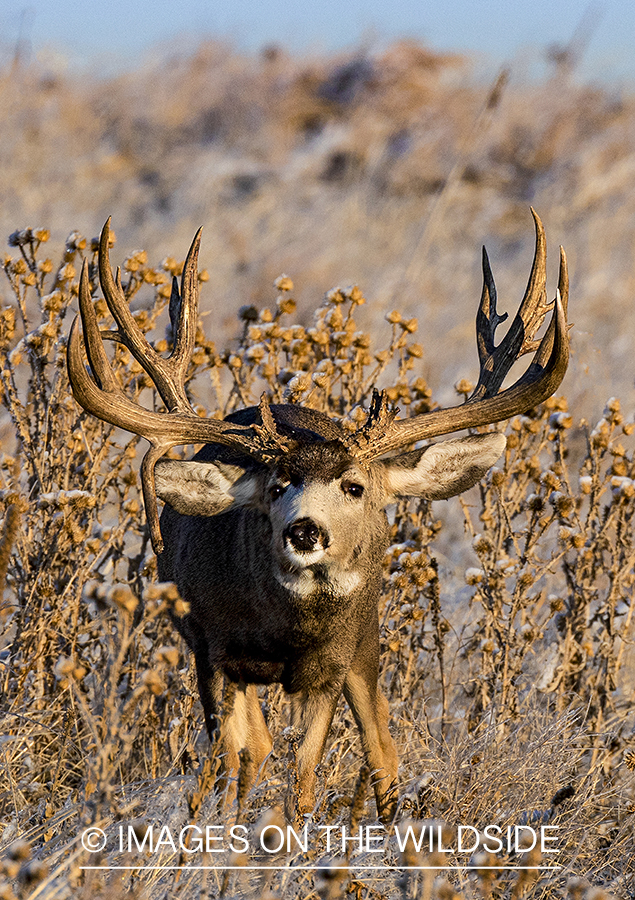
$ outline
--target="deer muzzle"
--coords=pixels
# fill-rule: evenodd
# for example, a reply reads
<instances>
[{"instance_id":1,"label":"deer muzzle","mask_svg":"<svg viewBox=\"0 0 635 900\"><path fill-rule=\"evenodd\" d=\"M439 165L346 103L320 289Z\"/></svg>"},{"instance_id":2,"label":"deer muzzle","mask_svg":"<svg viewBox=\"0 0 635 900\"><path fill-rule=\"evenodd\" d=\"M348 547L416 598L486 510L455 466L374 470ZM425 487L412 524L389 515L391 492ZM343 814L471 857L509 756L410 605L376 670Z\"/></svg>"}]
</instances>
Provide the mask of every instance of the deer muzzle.
<instances>
[{"instance_id":1,"label":"deer muzzle","mask_svg":"<svg viewBox=\"0 0 635 900\"><path fill-rule=\"evenodd\" d=\"M326 549L329 543L328 536L324 530L310 518L301 518L285 528L284 533L284 540L297 552L310 552L320 549Z\"/></svg>"}]
</instances>

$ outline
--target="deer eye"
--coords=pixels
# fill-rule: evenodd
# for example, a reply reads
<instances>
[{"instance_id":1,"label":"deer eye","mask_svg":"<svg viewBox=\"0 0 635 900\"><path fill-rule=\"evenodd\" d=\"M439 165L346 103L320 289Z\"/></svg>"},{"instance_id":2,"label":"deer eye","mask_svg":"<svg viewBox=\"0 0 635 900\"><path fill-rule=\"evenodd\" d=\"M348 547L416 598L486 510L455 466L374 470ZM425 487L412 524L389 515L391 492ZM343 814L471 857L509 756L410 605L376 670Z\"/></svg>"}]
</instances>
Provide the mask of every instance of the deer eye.
<instances>
[{"instance_id":1,"label":"deer eye","mask_svg":"<svg viewBox=\"0 0 635 900\"><path fill-rule=\"evenodd\" d=\"M272 486L269 490L269 496L271 501L275 501L284 494L285 490L285 486L278 484Z\"/></svg>"},{"instance_id":2,"label":"deer eye","mask_svg":"<svg viewBox=\"0 0 635 900\"><path fill-rule=\"evenodd\" d=\"M358 483L354 482L346 482L342 484L342 489L344 493L356 499L361 498L364 492L364 486Z\"/></svg>"}]
</instances>

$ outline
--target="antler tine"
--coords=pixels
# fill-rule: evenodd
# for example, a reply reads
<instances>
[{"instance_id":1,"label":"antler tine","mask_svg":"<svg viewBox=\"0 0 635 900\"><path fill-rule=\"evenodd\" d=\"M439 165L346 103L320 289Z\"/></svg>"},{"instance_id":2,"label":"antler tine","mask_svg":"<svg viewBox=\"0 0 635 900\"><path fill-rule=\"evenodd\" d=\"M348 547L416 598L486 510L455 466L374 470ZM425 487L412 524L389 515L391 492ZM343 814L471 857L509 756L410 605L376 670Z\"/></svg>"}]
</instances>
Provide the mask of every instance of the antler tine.
<instances>
[{"instance_id":1,"label":"antler tine","mask_svg":"<svg viewBox=\"0 0 635 900\"><path fill-rule=\"evenodd\" d=\"M553 351L554 340L556 339L556 326L555 317L552 317L545 335L540 343L530 366L525 374L520 380L521 383L529 376L533 368L543 369L548 365L548 361ZM561 306L564 319L564 328L567 329L566 320L568 307L569 284L567 258L564 249L561 245L560 250L560 258L558 288L554 304Z\"/></svg>"},{"instance_id":2,"label":"antler tine","mask_svg":"<svg viewBox=\"0 0 635 900\"><path fill-rule=\"evenodd\" d=\"M259 447L261 461L270 462L281 454L289 451L297 446L297 442L284 436L279 432L271 410L268 395L263 391L258 406L262 423L261 425L256 424L252 426L256 439L255 446Z\"/></svg>"},{"instance_id":3,"label":"antler tine","mask_svg":"<svg viewBox=\"0 0 635 900\"><path fill-rule=\"evenodd\" d=\"M382 438L391 426L397 414L397 409L389 409L387 393L373 389L370 405L366 421L358 430L345 439L344 443L354 455L359 456L370 450L374 445L376 440Z\"/></svg>"},{"instance_id":4,"label":"antler tine","mask_svg":"<svg viewBox=\"0 0 635 900\"><path fill-rule=\"evenodd\" d=\"M177 359L177 366L170 365L170 359L165 359L156 353L137 324L130 310L122 288L120 271L113 277L109 256L110 218L106 222L101 232L98 262L101 287L109 309L118 326L117 332L113 334L106 332L104 336L121 342L128 348L138 362L151 378L168 410L190 411L191 407L185 391L184 382L184 374L189 358L183 364L181 351ZM196 310L198 300L197 291L191 292L188 304L181 301L181 319L186 313L189 337L192 299ZM190 248L187 261L193 260L196 267L198 245L200 241L200 230L194 241L196 245L195 252ZM190 346L190 353L193 346L193 339L188 342L186 338L186 346ZM191 278L188 272L188 287ZM184 283L186 270L184 266Z\"/></svg>"},{"instance_id":5,"label":"antler tine","mask_svg":"<svg viewBox=\"0 0 635 900\"><path fill-rule=\"evenodd\" d=\"M493 354L495 346L494 341L496 328L508 318L508 314L504 313L499 315L497 311L497 292L486 248L482 247L483 286L482 293L476 320L477 334L477 347L481 369L487 364L487 359Z\"/></svg>"},{"instance_id":6,"label":"antler tine","mask_svg":"<svg viewBox=\"0 0 635 900\"><path fill-rule=\"evenodd\" d=\"M532 207L536 232L536 243L533 263L525 294L514 319L501 343L496 347L494 341L496 327L507 318L507 314L498 315L496 309L496 291L493 277L485 249L483 251L483 270L484 282L482 298L477 317L477 344L479 352L480 370L478 385L469 400L476 401L482 398L495 395L499 390L512 365L522 354L535 351L540 343L532 340L553 305L546 302L546 242L543 224Z\"/></svg>"},{"instance_id":7,"label":"antler tine","mask_svg":"<svg viewBox=\"0 0 635 900\"><path fill-rule=\"evenodd\" d=\"M127 304L121 283L120 268L117 269L116 277L113 276L109 255L110 229L111 216L108 218L102 229L100 237L98 259L99 278L106 303L118 327L118 331L113 334L106 333L104 336L121 342L132 352L138 362L148 356L152 351L151 346L139 328Z\"/></svg>"},{"instance_id":8,"label":"antler tine","mask_svg":"<svg viewBox=\"0 0 635 900\"><path fill-rule=\"evenodd\" d=\"M477 426L494 423L523 412L545 400L557 389L563 378L568 364L569 346L566 316L568 301L568 277L566 257L561 247L559 285L555 302L546 304L546 242L541 221L532 208L536 229L536 248L530 276L523 300L508 332L497 348L494 344L494 331L504 318L496 312L496 290L486 254L484 254L484 285L477 320L477 339L481 368L478 386L466 403L460 406L436 410L407 419L395 420L382 435L373 434L373 443L363 446L360 441L354 455L362 459L375 458L421 440ZM518 356L531 351L536 352L525 374L507 389L499 391L503 381ZM553 310L551 321L540 343L533 338L549 310Z\"/></svg>"},{"instance_id":9,"label":"antler tine","mask_svg":"<svg viewBox=\"0 0 635 900\"><path fill-rule=\"evenodd\" d=\"M79 291L79 306L87 354L90 366L102 390L114 393L119 393L119 386L112 371L103 343L94 307L91 301L91 296L87 260L85 259L82 266Z\"/></svg>"},{"instance_id":10,"label":"antler tine","mask_svg":"<svg viewBox=\"0 0 635 900\"><path fill-rule=\"evenodd\" d=\"M140 471L145 511L153 549L157 555L164 551L164 542L161 534L155 483L155 464L169 450L176 444L170 443L166 445L159 444L152 445L143 458Z\"/></svg>"},{"instance_id":11,"label":"antler tine","mask_svg":"<svg viewBox=\"0 0 635 900\"><path fill-rule=\"evenodd\" d=\"M560 294L565 316L566 317L568 313L569 283L568 267L566 255L565 251L562 245L559 247L560 253L559 276L558 290Z\"/></svg>"},{"instance_id":12,"label":"antler tine","mask_svg":"<svg viewBox=\"0 0 635 900\"><path fill-rule=\"evenodd\" d=\"M197 231L187 255L182 273L180 294L173 289L170 301L170 315L173 331L173 350L168 360L171 369L184 380L193 350L195 341L197 324L199 292L198 283L198 259L202 234L202 227Z\"/></svg>"},{"instance_id":13,"label":"antler tine","mask_svg":"<svg viewBox=\"0 0 635 900\"><path fill-rule=\"evenodd\" d=\"M545 232L541 221L534 208L529 207L534 220L536 233L536 243L533 263L526 291L517 314L524 326L525 335L519 355L536 350L538 342L533 340L535 334L542 324L548 312L552 310L553 304L547 302L546 287L546 262L547 252Z\"/></svg>"}]
</instances>

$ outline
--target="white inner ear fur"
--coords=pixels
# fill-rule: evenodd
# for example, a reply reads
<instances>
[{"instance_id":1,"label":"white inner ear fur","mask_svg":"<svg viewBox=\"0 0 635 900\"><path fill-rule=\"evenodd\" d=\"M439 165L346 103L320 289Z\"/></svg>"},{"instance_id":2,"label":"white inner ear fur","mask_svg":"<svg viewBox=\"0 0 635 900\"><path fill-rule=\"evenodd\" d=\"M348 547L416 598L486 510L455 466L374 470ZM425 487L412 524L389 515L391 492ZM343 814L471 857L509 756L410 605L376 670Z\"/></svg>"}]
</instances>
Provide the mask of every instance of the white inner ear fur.
<instances>
[{"instance_id":1,"label":"white inner ear fur","mask_svg":"<svg viewBox=\"0 0 635 900\"><path fill-rule=\"evenodd\" d=\"M387 493L393 497L415 496L433 500L448 498L464 491L476 484L499 458L506 446L506 437L499 432L460 438L434 444L426 448L401 455L384 462Z\"/></svg>"},{"instance_id":2,"label":"white inner ear fur","mask_svg":"<svg viewBox=\"0 0 635 900\"><path fill-rule=\"evenodd\" d=\"M243 468L220 463L162 459L156 463L155 471L156 493L158 497L180 513L194 516L214 516L233 505L240 506L252 505L256 501L259 490L258 478L256 474L247 472Z\"/></svg>"}]
</instances>

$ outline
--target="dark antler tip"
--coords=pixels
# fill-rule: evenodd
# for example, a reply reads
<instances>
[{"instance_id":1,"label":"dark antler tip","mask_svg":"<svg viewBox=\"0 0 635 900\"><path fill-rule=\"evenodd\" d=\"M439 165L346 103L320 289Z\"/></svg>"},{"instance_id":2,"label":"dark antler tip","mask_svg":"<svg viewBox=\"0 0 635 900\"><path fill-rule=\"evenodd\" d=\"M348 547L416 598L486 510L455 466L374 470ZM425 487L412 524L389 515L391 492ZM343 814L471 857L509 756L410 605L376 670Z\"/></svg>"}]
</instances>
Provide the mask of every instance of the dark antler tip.
<instances>
[{"instance_id":1,"label":"dark antler tip","mask_svg":"<svg viewBox=\"0 0 635 900\"><path fill-rule=\"evenodd\" d=\"M199 251L202 237L203 226L200 226L195 235L193 239L188 253L188 257L192 258L196 257Z\"/></svg>"},{"instance_id":2,"label":"dark antler tip","mask_svg":"<svg viewBox=\"0 0 635 900\"><path fill-rule=\"evenodd\" d=\"M110 234L111 216L109 216L103 226L101 232L99 240L99 262L100 272L105 269L106 265L109 264Z\"/></svg>"},{"instance_id":3,"label":"dark antler tip","mask_svg":"<svg viewBox=\"0 0 635 900\"><path fill-rule=\"evenodd\" d=\"M534 219L536 231L537 235L544 236L544 227L542 221L540 217L534 208L530 205L530 210L532 215Z\"/></svg>"}]
</instances>

